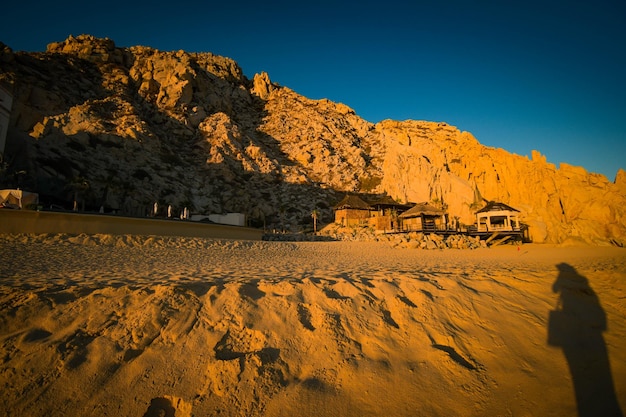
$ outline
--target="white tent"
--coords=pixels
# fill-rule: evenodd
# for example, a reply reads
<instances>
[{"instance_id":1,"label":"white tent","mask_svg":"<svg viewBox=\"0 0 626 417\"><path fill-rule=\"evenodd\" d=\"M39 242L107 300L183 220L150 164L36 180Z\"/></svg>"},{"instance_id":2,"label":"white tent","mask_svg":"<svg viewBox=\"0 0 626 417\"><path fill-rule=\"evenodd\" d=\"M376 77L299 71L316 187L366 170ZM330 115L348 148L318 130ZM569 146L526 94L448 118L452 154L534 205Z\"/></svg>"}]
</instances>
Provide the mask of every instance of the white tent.
<instances>
[{"instance_id":1,"label":"white tent","mask_svg":"<svg viewBox=\"0 0 626 417\"><path fill-rule=\"evenodd\" d=\"M0 190L0 207L18 208L22 208L32 204L38 204L38 194L17 189L6 189L4 190Z\"/></svg>"}]
</instances>

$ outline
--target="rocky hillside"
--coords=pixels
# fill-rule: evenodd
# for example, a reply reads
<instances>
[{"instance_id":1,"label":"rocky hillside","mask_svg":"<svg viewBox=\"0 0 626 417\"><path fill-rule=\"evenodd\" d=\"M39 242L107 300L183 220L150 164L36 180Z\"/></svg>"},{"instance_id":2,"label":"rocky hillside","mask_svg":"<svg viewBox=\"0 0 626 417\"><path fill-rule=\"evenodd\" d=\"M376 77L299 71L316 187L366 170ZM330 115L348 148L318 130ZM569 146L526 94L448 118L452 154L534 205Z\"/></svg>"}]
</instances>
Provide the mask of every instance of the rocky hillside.
<instances>
[{"instance_id":1,"label":"rocky hillside","mask_svg":"<svg viewBox=\"0 0 626 417\"><path fill-rule=\"evenodd\" d=\"M347 106L325 100L311 100L271 81L265 72L248 79L234 60L208 53L165 52L142 46L119 48L112 40L83 35L49 45L45 53L16 52L0 43L0 80L14 95L1 187L20 187L39 192L43 200L69 206L76 195L85 208L115 210L128 215L145 215L156 200L162 208L171 204L177 211L186 206L198 213L246 212L253 225L296 230L309 225L313 208L322 211L321 222L332 221L332 206L347 192L390 195L401 202L433 201L446 206L449 213L467 224L473 223L473 212L488 200L498 200L519 209L534 242L562 242L572 238L598 244L626 245L626 172L620 169L613 183L602 175L586 172L583 168L562 164L557 168L536 151L531 159L482 145L470 134L443 123L387 120L374 125L360 118Z\"/></svg>"}]
</instances>

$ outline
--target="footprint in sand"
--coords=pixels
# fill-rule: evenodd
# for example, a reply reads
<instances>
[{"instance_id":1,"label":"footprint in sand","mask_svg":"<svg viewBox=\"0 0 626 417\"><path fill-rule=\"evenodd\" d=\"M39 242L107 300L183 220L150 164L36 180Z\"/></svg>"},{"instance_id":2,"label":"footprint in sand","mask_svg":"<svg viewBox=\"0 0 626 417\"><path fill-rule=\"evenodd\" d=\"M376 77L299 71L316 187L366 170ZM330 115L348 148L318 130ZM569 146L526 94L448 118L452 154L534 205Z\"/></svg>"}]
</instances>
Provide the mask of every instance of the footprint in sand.
<instances>
[{"instance_id":1,"label":"footprint in sand","mask_svg":"<svg viewBox=\"0 0 626 417\"><path fill-rule=\"evenodd\" d=\"M397 295L397 298L403 303L408 306L413 308L417 308L417 305L414 303L407 297L403 295Z\"/></svg>"},{"instance_id":2,"label":"footprint in sand","mask_svg":"<svg viewBox=\"0 0 626 417\"><path fill-rule=\"evenodd\" d=\"M297 308L299 321L306 329L313 331L315 330L315 328L312 323L312 316L311 312L307 307L302 304L299 304Z\"/></svg>"},{"instance_id":3,"label":"footprint in sand","mask_svg":"<svg viewBox=\"0 0 626 417\"><path fill-rule=\"evenodd\" d=\"M432 347L447 353L452 360L458 364L469 370L473 371L478 369L477 367L457 352L454 348L450 346L437 344L433 344Z\"/></svg>"},{"instance_id":4,"label":"footprint in sand","mask_svg":"<svg viewBox=\"0 0 626 417\"><path fill-rule=\"evenodd\" d=\"M143 417L175 417L175 410L170 400L162 397L151 399L151 403Z\"/></svg>"},{"instance_id":5,"label":"footprint in sand","mask_svg":"<svg viewBox=\"0 0 626 417\"><path fill-rule=\"evenodd\" d=\"M324 288L323 291L326 296L331 299L341 300L345 300L350 298L351 297L344 296L339 293L335 290L330 288Z\"/></svg>"},{"instance_id":6,"label":"footprint in sand","mask_svg":"<svg viewBox=\"0 0 626 417\"><path fill-rule=\"evenodd\" d=\"M52 333L44 329L37 328L33 328L35 329L32 329L24 335L23 340L25 342L29 342L31 343L41 341L48 338L48 337L52 335Z\"/></svg>"},{"instance_id":7,"label":"footprint in sand","mask_svg":"<svg viewBox=\"0 0 626 417\"><path fill-rule=\"evenodd\" d=\"M390 311L385 309L381 309L381 312L383 317L383 321L389 325L397 329L401 328L400 327L396 321L392 318L391 313Z\"/></svg>"},{"instance_id":8,"label":"footprint in sand","mask_svg":"<svg viewBox=\"0 0 626 417\"><path fill-rule=\"evenodd\" d=\"M259 280L252 280L252 281L242 284L239 289L239 294L243 297L247 297L255 301L257 301L266 295L266 293L260 290L258 287Z\"/></svg>"},{"instance_id":9,"label":"footprint in sand","mask_svg":"<svg viewBox=\"0 0 626 417\"><path fill-rule=\"evenodd\" d=\"M75 333L71 335L61 342L57 347L57 351L59 352L67 367L71 369L76 369L87 360L88 350L88 345L98 336L89 333L79 328Z\"/></svg>"},{"instance_id":10,"label":"footprint in sand","mask_svg":"<svg viewBox=\"0 0 626 417\"><path fill-rule=\"evenodd\" d=\"M262 332L245 328L237 330L232 329L227 331L220 341L215 345L214 350L216 359L227 361L243 357L247 354L261 351L265 347L266 339Z\"/></svg>"},{"instance_id":11,"label":"footprint in sand","mask_svg":"<svg viewBox=\"0 0 626 417\"><path fill-rule=\"evenodd\" d=\"M152 399L147 410L143 415L143 417L191 417L192 407L181 399L176 397L164 396Z\"/></svg>"}]
</instances>

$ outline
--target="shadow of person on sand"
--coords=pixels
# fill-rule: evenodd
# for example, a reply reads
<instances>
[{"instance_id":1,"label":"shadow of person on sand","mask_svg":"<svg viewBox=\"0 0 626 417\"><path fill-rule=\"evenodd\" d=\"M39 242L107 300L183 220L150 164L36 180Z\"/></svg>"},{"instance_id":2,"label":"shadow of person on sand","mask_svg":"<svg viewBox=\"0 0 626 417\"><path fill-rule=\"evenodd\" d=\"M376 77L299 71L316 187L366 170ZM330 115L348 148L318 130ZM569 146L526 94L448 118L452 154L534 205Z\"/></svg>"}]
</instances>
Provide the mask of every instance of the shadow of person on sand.
<instances>
[{"instance_id":1,"label":"shadow of person on sand","mask_svg":"<svg viewBox=\"0 0 626 417\"><path fill-rule=\"evenodd\" d=\"M619 416L623 415L616 397L607 349L602 333L607 330L606 314L600 304L599 299L590 286L587 278L577 273L576 269L568 264L562 263L555 266L560 271L552 287L553 292L560 293L556 309L550 312L548 327L548 345L560 347L563 351L572 377L579 417L604 416Z\"/></svg>"}]
</instances>

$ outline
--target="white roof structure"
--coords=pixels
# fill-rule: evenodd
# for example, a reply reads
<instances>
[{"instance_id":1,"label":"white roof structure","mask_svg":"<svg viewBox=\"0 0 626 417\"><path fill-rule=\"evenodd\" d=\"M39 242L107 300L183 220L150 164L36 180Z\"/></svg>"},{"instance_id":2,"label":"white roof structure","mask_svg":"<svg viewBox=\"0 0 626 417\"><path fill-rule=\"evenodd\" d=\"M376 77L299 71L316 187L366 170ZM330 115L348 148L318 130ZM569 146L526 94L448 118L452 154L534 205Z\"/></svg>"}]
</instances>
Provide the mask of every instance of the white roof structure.
<instances>
[{"instance_id":1,"label":"white roof structure","mask_svg":"<svg viewBox=\"0 0 626 417\"><path fill-rule=\"evenodd\" d=\"M20 209L31 204L38 204L38 194L17 189L5 189L0 191L0 206L4 207L13 208L18 208Z\"/></svg>"}]
</instances>

